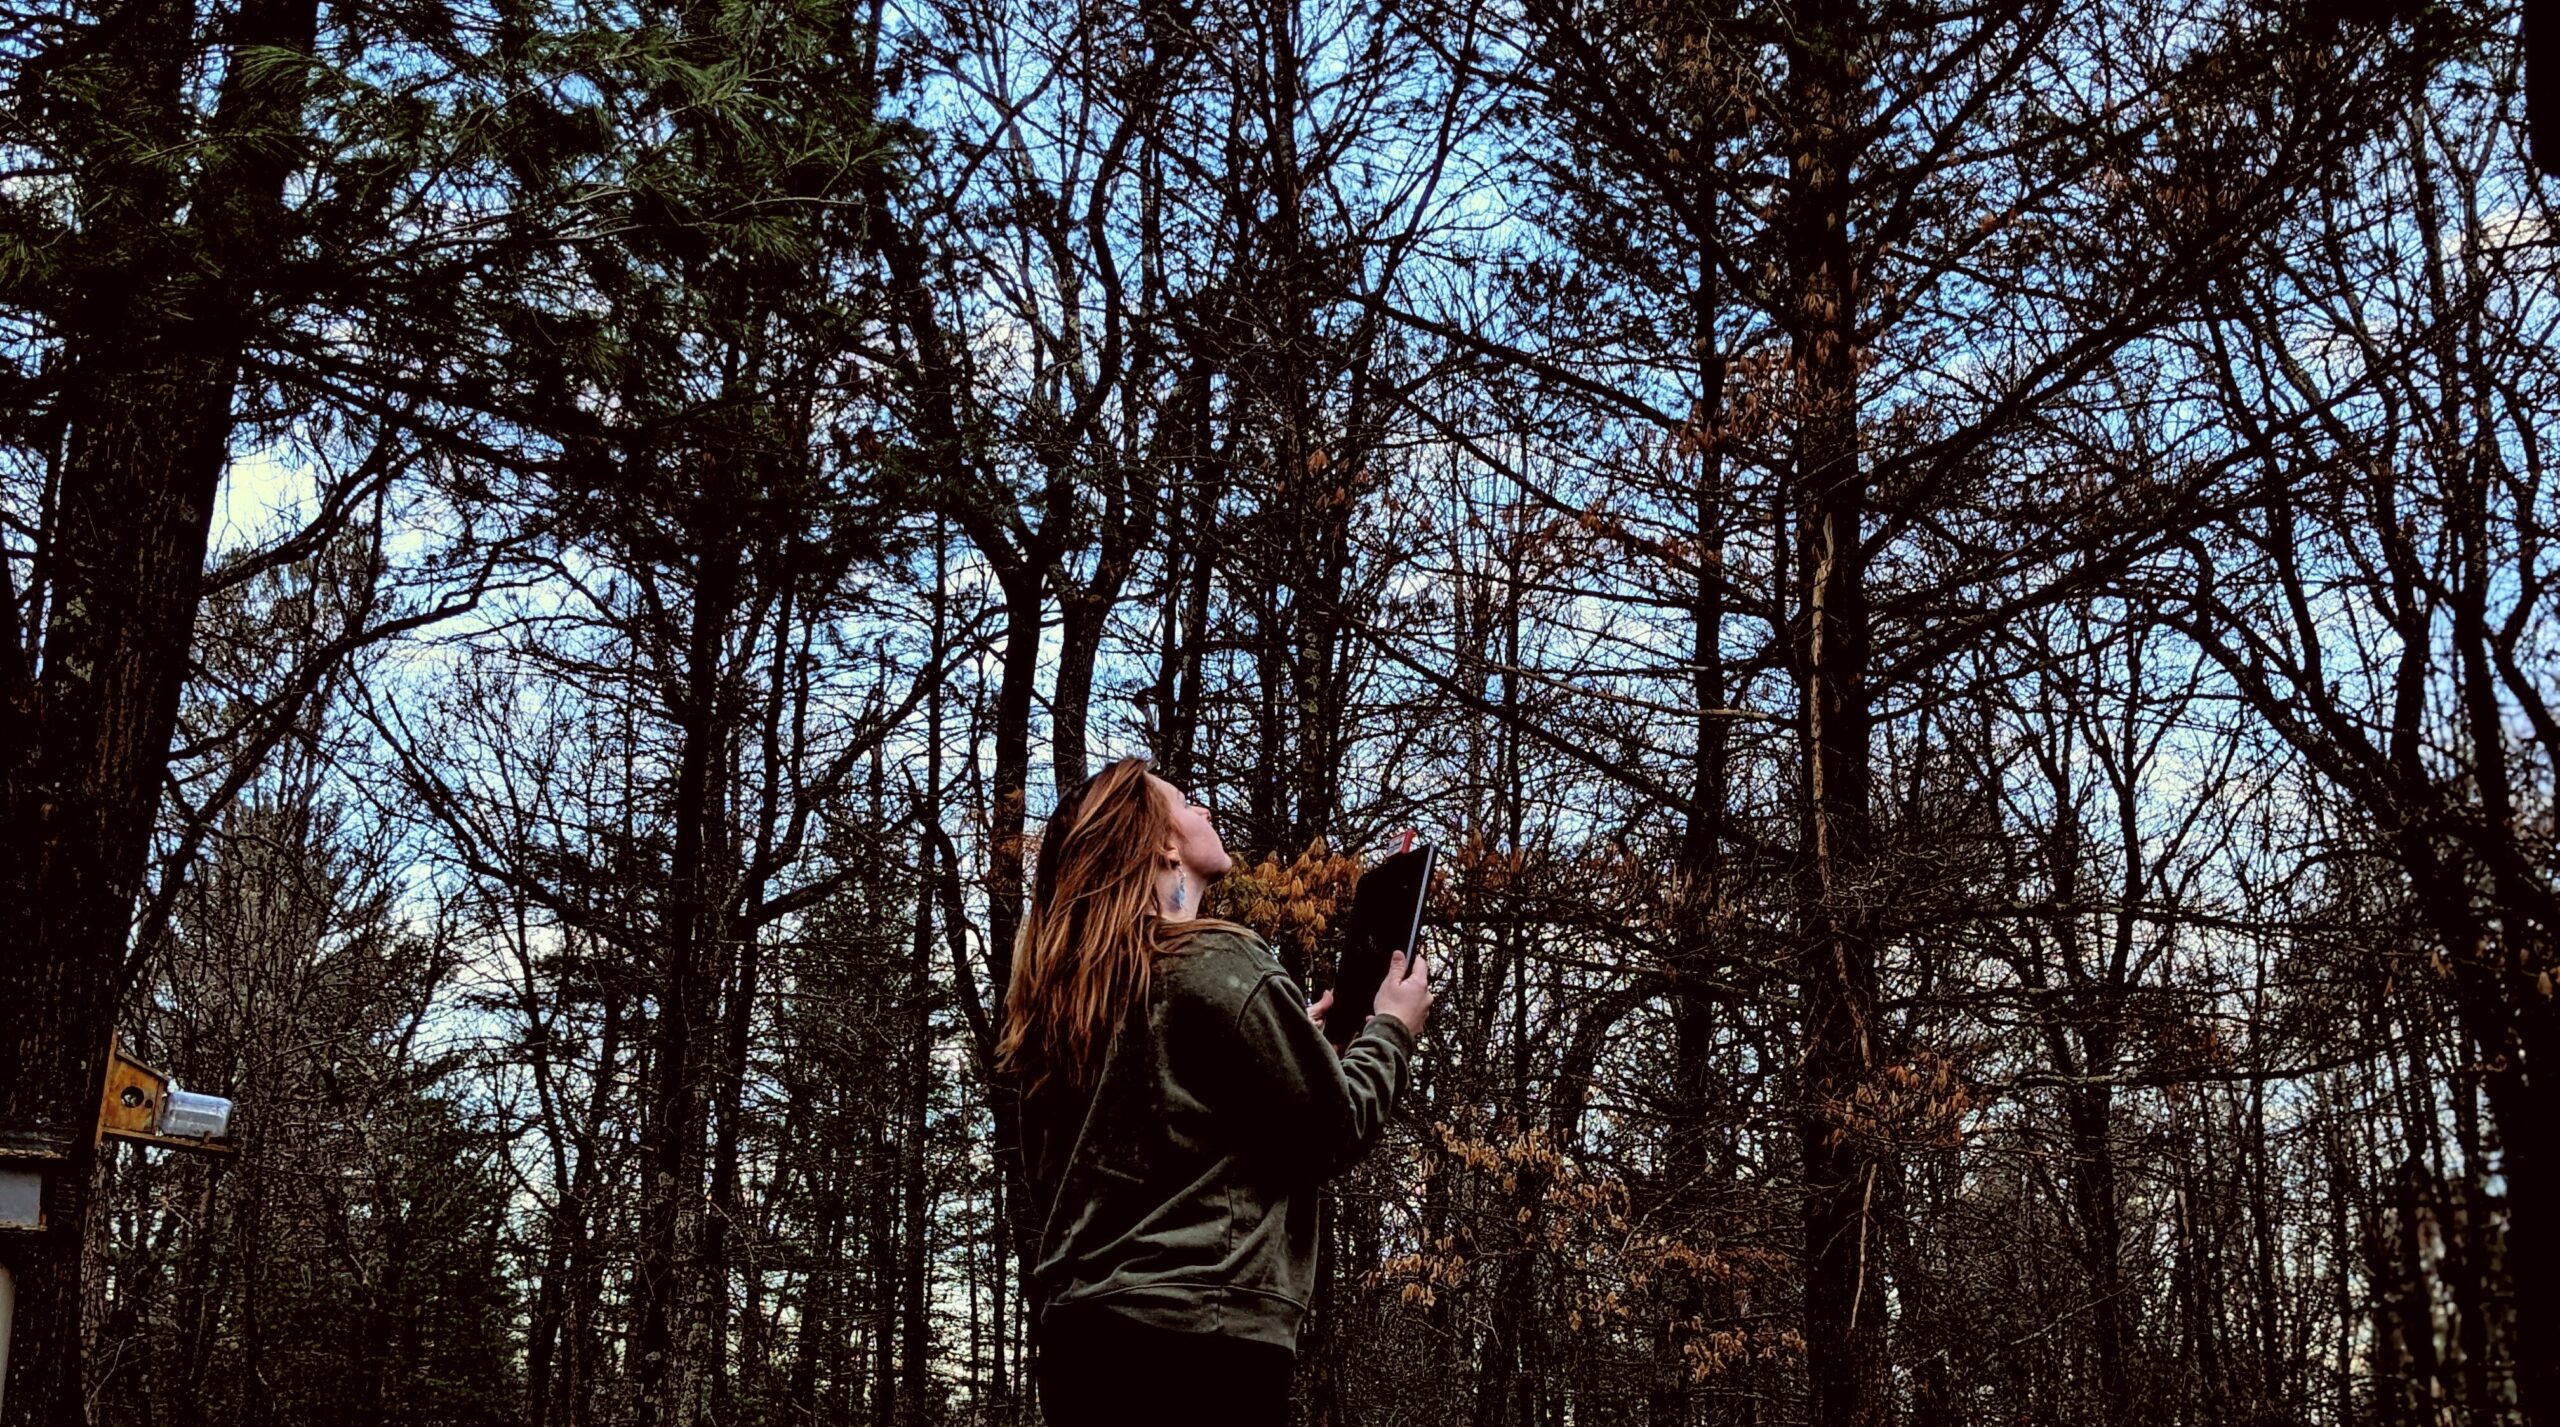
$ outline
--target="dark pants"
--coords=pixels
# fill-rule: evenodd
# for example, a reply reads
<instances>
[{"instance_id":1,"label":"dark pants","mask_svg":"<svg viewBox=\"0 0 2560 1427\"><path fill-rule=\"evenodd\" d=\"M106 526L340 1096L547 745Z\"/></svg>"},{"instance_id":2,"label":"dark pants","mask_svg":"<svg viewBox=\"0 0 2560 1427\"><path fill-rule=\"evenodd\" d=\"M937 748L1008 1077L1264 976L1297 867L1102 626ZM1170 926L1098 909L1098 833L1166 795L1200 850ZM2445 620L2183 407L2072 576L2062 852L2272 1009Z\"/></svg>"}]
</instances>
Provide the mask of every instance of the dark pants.
<instances>
[{"instance_id":1,"label":"dark pants","mask_svg":"<svg viewBox=\"0 0 2560 1427\"><path fill-rule=\"evenodd\" d=\"M1283 1427L1294 1354L1281 1346L1209 1334L1176 1332L1142 1325L1107 1311L1060 1309L1047 1314L1040 1326L1034 1366L1041 1410L1049 1427L1152 1427L1156 1424L1201 1423L1208 1427Z\"/></svg>"}]
</instances>

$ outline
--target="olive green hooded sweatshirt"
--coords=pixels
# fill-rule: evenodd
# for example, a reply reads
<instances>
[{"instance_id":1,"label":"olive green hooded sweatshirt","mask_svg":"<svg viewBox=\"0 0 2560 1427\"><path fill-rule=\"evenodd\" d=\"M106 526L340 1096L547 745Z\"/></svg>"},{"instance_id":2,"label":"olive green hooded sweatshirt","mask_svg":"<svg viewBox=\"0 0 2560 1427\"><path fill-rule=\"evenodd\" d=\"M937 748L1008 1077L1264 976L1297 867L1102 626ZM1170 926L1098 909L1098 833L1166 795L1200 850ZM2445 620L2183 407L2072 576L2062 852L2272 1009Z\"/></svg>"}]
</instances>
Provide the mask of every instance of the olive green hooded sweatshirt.
<instances>
[{"instance_id":1,"label":"olive green hooded sweatshirt","mask_svg":"<svg viewBox=\"0 0 2560 1427\"><path fill-rule=\"evenodd\" d=\"M1249 932L1214 926L1174 937L1153 964L1149 995L1118 1026L1090 1090L1052 1081L1024 1100L1025 1147L1034 1216L1043 1226L1028 1287L1032 1309L1102 1309L1157 1328L1218 1334L1294 1348L1314 1279L1319 1185L1361 1158L1376 1144L1405 1085L1415 1037L1396 1017L1374 1015L1338 1058L1308 1014L1305 997L1264 943Z\"/></svg>"}]
</instances>

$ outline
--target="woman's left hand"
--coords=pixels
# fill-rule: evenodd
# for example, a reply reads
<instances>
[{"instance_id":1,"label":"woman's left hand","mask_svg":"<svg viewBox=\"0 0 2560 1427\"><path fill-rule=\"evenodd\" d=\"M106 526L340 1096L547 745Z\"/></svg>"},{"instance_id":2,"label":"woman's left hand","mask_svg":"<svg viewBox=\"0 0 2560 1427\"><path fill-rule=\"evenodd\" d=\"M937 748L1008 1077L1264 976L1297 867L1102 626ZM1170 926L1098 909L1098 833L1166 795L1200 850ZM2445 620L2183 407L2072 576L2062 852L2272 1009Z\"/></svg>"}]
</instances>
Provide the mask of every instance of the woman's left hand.
<instances>
[{"instance_id":1,"label":"woman's left hand","mask_svg":"<svg viewBox=\"0 0 2560 1427\"><path fill-rule=\"evenodd\" d=\"M1329 989L1309 1006L1309 1017L1321 1032L1325 1027L1325 1018L1333 1003L1333 992Z\"/></svg>"}]
</instances>

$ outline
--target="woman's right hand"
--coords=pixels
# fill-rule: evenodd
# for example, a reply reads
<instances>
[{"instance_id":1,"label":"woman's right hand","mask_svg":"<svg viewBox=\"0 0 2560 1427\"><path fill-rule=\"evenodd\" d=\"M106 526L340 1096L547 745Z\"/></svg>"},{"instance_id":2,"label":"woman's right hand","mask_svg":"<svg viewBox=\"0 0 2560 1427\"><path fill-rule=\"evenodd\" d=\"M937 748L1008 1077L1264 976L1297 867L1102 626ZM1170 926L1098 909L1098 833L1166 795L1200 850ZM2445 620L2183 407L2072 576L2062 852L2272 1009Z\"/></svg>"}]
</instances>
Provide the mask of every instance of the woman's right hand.
<instances>
[{"instance_id":1,"label":"woman's right hand","mask_svg":"<svg viewBox=\"0 0 2560 1427\"><path fill-rule=\"evenodd\" d=\"M1410 960L1401 951L1392 955L1387 974L1373 1001L1376 1013L1393 1015L1419 1039L1435 999L1430 983L1428 962L1417 950Z\"/></svg>"}]
</instances>

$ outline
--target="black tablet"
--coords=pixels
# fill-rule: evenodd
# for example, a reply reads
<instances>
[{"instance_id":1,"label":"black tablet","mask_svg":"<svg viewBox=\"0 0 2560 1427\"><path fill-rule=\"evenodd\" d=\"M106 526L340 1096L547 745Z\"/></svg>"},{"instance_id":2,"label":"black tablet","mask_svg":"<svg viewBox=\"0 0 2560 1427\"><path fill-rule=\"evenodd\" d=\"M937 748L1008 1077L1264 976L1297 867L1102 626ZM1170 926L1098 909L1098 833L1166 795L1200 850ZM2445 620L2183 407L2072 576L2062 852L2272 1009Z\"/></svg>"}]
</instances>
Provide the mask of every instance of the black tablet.
<instances>
[{"instance_id":1,"label":"black tablet","mask_svg":"<svg viewBox=\"0 0 2560 1427\"><path fill-rule=\"evenodd\" d=\"M1436 848L1424 843L1391 855L1367 871L1356 884L1353 905L1337 967L1326 1024L1327 1037L1338 1046L1347 1045L1374 1012L1376 996L1396 952L1412 953L1436 860Z\"/></svg>"}]
</instances>

